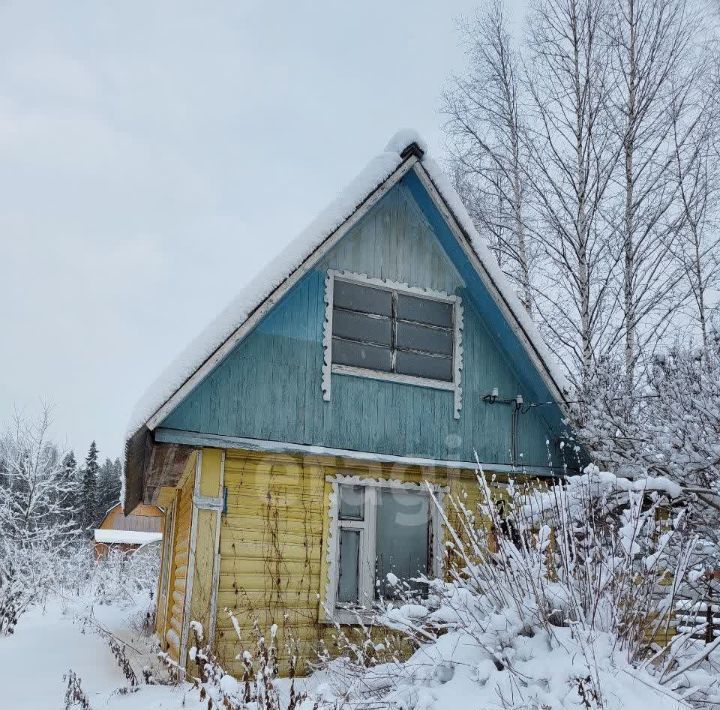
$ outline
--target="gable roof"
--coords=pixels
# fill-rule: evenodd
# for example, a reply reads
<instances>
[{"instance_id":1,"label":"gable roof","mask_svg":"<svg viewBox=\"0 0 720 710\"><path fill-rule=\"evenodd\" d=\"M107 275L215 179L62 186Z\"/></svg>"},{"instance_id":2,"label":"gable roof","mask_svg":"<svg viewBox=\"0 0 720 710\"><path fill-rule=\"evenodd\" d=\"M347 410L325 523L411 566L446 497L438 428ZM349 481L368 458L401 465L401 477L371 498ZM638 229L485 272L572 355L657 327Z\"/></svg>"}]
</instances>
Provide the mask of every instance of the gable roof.
<instances>
[{"instance_id":1,"label":"gable roof","mask_svg":"<svg viewBox=\"0 0 720 710\"><path fill-rule=\"evenodd\" d=\"M375 157L317 218L286 246L278 258L267 265L170 365L151 386L135 407L128 426L127 442L146 428L152 430L235 346L330 246L334 244L393 186L411 170L415 172L464 247L499 308L514 330L556 401L562 403L569 388L537 330L473 223L459 196L436 162L428 155L425 143L414 131L404 130L395 134L382 153Z\"/></svg>"}]
</instances>

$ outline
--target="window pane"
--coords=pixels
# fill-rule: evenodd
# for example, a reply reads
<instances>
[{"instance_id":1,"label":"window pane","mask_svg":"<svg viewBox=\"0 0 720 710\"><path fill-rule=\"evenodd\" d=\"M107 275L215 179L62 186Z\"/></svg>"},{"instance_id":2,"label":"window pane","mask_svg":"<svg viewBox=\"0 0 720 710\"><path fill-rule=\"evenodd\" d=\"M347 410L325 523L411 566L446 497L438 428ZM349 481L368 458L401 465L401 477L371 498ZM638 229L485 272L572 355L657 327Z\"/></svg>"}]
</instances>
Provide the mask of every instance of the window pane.
<instances>
[{"instance_id":1,"label":"window pane","mask_svg":"<svg viewBox=\"0 0 720 710\"><path fill-rule=\"evenodd\" d=\"M339 488L339 518L343 520L364 520L364 498L365 490L364 486L357 486L341 485Z\"/></svg>"},{"instance_id":2,"label":"window pane","mask_svg":"<svg viewBox=\"0 0 720 710\"><path fill-rule=\"evenodd\" d=\"M337 603L358 603L358 598L360 531L354 530L340 529L339 577L337 599Z\"/></svg>"},{"instance_id":3,"label":"window pane","mask_svg":"<svg viewBox=\"0 0 720 710\"><path fill-rule=\"evenodd\" d=\"M387 583L387 574L391 573L400 579L408 581L412 577L429 572L429 499L426 494L396 489L381 489L379 493L376 523L376 578L377 584L376 595L387 597L394 596L393 586ZM412 588L420 589L422 585L410 582Z\"/></svg>"},{"instance_id":4,"label":"window pane","mask_svg":"<svg viewBox=\"0 0 720 710\"><path fill-rule=\"evenodd\" d=\"M414 323L398 322L396 342L398 348L416 350L447 355L452 355L453 347L453 331L430 327Z\"/></svg>"},{"instance_id":5,"label":"window pane","mask_svg":"<svg viewBox=\"0 0 720 710\"><path fill-rule=\"evenodd\" d=\"M424 355L410 352L398 351L396 358L396 371L401 374L413 375L426 378L451 382L453 380L452 369L452 358Z\"/></svg>"},{"instance_id":6,"label":"window pane","mask_svg":"<svg viewBox=\"0 0 720 710\"><path fill-rule=\"evenodd\" d=\"M390 372L392 367L392 357L390 348L333 338L332 360L334 363Z\"/></svg>"},{"instance_id":7,"label":"window pane","mask_svg":"<svg viewBox=\"0 0 720 710\"><path fill-rule=\"evenodd\" d=\"M333 301L335 306L362 312L390 316L392 312L392 295L391 291L354 284L335 279L333 287Z\"/></svg>"},{"instance_id":8,"label":"window pane","mask_svg":"<svg viewBox=\"0 0 720 710\"><path fill-rule=\"evenodd\" d=\"M383 317L373 317L369 315L335 309L333 313L333 321L332 328L334 336L353 340L376 343L389 346L391 342L391 319Z\"/></svg>"},{"instance_id":9,"label":"window pane","mask_svg":"<svg viewBox=\"0 0 720 710\"><path fill-rule=\"evenodd\" d=\"M452 326L452 318L453 304L435 300L428 298L420 298L398 293L397 306L397 317L401 319L410 320L423 323L451 328Z\"/></svg>"}]
</instances>

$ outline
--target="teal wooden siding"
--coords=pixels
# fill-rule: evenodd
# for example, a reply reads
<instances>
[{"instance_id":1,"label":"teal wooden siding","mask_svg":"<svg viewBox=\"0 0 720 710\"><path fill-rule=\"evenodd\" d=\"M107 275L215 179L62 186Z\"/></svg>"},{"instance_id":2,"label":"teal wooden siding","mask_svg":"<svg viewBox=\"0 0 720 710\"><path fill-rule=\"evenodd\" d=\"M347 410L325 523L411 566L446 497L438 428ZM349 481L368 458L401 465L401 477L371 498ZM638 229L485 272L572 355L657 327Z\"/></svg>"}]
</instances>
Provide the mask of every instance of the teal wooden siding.
<instances>
[{"instance_id":1,"label":"teal wooden siding","mask_svg":"<svg viewBox=\"0 0 720 710\"><path fill-rule=\"evenodd\" d=\"M517 365L488 326L489 322L467 285L413 192L418 188L404 181L395 187L292 289L234 351L170 413L160 426L169 429L443 460L473 461L476 450L481 462L511 464L511 406L485 403L482 398L496 386L504 399L521 393L527 402L538 401L537 374ZM464 310L462 391L463 403L460 418L454 420L452 392L333 373L331 402L323 401L321 389L325 275L330 267L457 294L462 298ZM545 405L519 415L518 448L527 466L561 465L556 443L560 432L558 408Z\"/></svg>"}]
</instances>

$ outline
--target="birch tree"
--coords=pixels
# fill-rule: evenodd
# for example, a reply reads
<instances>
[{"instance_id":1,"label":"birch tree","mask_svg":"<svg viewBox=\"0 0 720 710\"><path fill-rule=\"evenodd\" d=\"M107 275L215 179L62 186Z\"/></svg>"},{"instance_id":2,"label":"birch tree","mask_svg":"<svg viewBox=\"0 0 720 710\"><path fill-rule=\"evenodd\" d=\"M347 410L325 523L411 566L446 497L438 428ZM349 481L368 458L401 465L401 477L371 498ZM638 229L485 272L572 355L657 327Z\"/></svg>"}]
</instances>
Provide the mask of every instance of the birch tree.
<instances>
[{"instance_id":1,"label":"birch tree","mask_svg":"<svg viewBox=\"0 0 720 710\"><path fill-rule=\"evenodd\" d=\"M698 99L701 118L690 140L684 138L678 115L673 111L672 142L674 153L674 167L678 188L680 206L684 219L683 228L671 243L671 250L682 272L689 297L685 310L691 322L695 323L699 332L705 357L710 356L710 328L712 316L717 308L713 298L720 288L720 234L717 219L718 210L717 205L720 174L717 155L714 144L717 130L716 99L716 86L714 82L703 82Z\"/></svg>"},{"instance_id":2,"label":"birch tree","mask_svg":"<svg viewBox=\"0 0 720 710\"><path fill-rule=\"evenodd\" d=\"M532 311L532 270L535 254L530 243L527 177L528 159L520 77L522 66L508 29L502 3L496 2L486 11L480 12L462 26L470 66L467 75L455 77L450 89L443 94L443 111L447 119L446 127L455 182L481 232L490 237L490 244L502 269L515 285L522 303L528 312Z\"/></svg>"},{"instance_id":3,"label":"birch tree","mask_svg":"<svg viewBox=\"0 0 720 710\"><path fill-rule=\"evenodd\" d=\"M680 285L684 271L671 256L671 250L686 221L699 205L684 205L680 188L697 157L691 149L702 115L693 101L702 69L695 56L693 39L700 34L697 21L685 0L613 0L609 31L613 62L613 119L621 154L618 176L618 200L616 232L619 244L621 317L618 338L623 344L626 386L631 393L635 384L638 359L643 352L650 353L666 331L682 299ZM676 173L684 174L681 180L676 179ZM700 197L697 192L690 200Z\"/></svg>"},{"instance_id":4,"label":"birch tree","mask_svg":"<svg viewBox=\"0 0 720 710\"><path fill-rule=\"evenodd\" d=\"M615 306L611 288L614 264L608 225L603 216L617 156L608 117L610 93L610 68L604 31L607 19L605 0L538 0L530 12L526 85L532 100L531 183L538 210L537 234L547 258L538 306L546 333L561 355L569 374L582 391L590 378L593 366L605 346Z\"/></svg>"}]
</instances>

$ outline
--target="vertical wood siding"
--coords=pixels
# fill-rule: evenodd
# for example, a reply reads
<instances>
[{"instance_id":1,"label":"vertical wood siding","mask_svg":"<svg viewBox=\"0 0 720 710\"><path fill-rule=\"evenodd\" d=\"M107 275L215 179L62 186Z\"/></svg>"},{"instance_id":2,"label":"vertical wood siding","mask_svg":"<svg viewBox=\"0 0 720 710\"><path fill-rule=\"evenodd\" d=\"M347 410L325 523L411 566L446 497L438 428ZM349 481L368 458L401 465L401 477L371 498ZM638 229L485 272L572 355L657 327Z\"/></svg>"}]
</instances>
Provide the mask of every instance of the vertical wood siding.
<instances>
[{"instance_id":1,"label":"vertical wood siding","mask_svg":"<svg viewBox=\"0 0 720 710\"><path fill-rule=\"evenodd\" d=\"M476 450L482 462L511 464L511 406L485 403L482 398L496 386L502 398L512 398L521 393L527 403L538 400L527 371L516 371L502 344L493 336L482 313L476 309L461 278L409 190L402 183L394 188L327 256L290 291L246 339L165 419L161 426L174 429L425 458L472 461ZM453 393L410 385L333 374L331 402L322 401L321 383L323 355L324 279L328 268L346 270L457 294L463 299L464 312L462 389L463 405L459 421L453 418ZM543 405L520 414L518 441L523 463L536 466L563 465L561 453L555 444L559 432L548 423L548 414L557 415L557 408Z\"/></svg>"},{"instance_id":2,"label":"vertical wood siding","mask_svg":"<svg viewBox=\"0 0 720 710\"><path fill-rule=\"evenodd\" d=\"M188 607L188 619L184 622L195 621L201 623L207 642L213 642L210 637L213 627L211 620L211 610L213 603L216 564L219 564L218 553L217 527L219 520L219 511L196 506L195 514L196 518L194 535L195 545L192 560L192 597ZM218 500L222 498L222 472L225 453L217 449L205 449L202 451L199 482L195 480L196 493L206 499L214 499ZM190 633L188 637L188 648L196 645L194 634Z\"/></svg>"}]
</instances>

